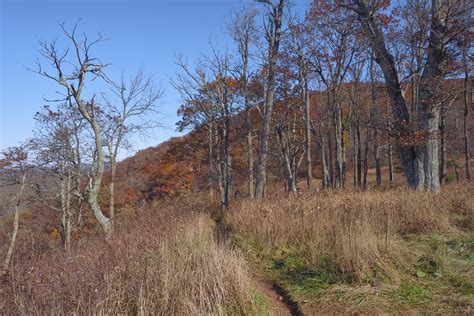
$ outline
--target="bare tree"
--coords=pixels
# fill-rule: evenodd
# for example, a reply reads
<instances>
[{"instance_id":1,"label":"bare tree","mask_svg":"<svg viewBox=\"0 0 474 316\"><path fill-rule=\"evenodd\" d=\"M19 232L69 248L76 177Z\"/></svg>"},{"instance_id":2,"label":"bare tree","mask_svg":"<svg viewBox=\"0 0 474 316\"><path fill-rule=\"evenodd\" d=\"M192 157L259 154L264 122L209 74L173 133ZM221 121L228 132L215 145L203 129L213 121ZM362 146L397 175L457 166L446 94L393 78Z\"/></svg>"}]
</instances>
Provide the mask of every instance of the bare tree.
<instances>
[{"instance_id":1,"label":"bare tree","mask_svg":"<svg viewBox=\"0 0 474 316\"><path fill-rule=\"evenodd\" d=\"M315 33L313 45L314 56L311 60L314 68L324 86L327 91L327 103L331 113L332 125L335 143L335 183L333 183L335 187L344 187L346 170L345 163L345 151L344 134L346 127L344 123L341 100L342 87L347 79L347 75L358 47L355 40L355 35L351 16L342 11L330 10L319 2L323 1L315 1L312 8L311 15L312 28ZM332 150L332 141L328 141L328 148Z\"/></svg>"},{"instance_id":2,"label":"bare tree","mask_svg":"<svg viewBox=\"0 0 474 316\"><path fill-rule=\"evenodd\" d=\"M311 65L309 60L310 50L311 32L307 23L299 21L290 16L289 28L290 32L288 40L287 54L294 54L293 59L297 66L297 76L304 106L304 112L303 119L305 123L305 147L306 169L306 180L307 190L311 190L313 177L312 172L312 162L311 139L312 130L311 115L311 100L310 95Z\"/></svg>"},{"instance_id":3,"label":"bare tree","mask_svg":"<svg viewBox=\"0 0 474 316\"><path fill-rule=\"evenodd\" d=\"M361 83L362 79L362 75L366 64L366 58L365 54L358 54L354 60L348 72L350 76L351 84L347 86L350 105L350 110L349 121L353 124L351 124L353 144L353 163L354 167L353 182L354 187L362 188L362 151L361 128L361 117L362 115L361 106L363 95L363 88Z\"/></svg>"},{"instance_id":4,"label":"bare tree","mask_svg":"<svg viewBox=\"0 0 474 316\"><path fill-rule=\"evenodd\" d=\"M178 55L177 63L181 70L171 84L180 92L183 103L178 112L182 119L178 124L178 129L183 130L190 127L195 128L206 126L208 132L209 158L209 185L210 199L212 203L213 190L212 185L216 177L220 196L220 204L223 212L228 206L232 181L230 147L230 125L232 116L236 113L235 99L238 85L231 75L231 60L228 54L220 54L213 50L214 55L210 58L203 58L197 62L195 69L191 69ZM218 143L218 150L214 151L214 142ZM216 162L214 167L213 162Z\"/></svg>"},{"instance_id":5,"label":"bare tree","mask_svg":"<svg viewBox=\"0 0 474 316\"><path fill-rule=\"evenodd\" d=\"M268 152L271 120L275 94L275 74L282 31L282 21L285 4L285 0L280 0L275 3L270 0L258 0L258 2L265 4L269 9L266 16L267 20L265 24L265 37L268 44L268 53L266 69L265 98L262 124L259 139L260 144L258 156L256 181L255 190L255 198L259 199L263 199L266 181L266 167L268 156Z\"/></svg>"},{"instance_id":6,"label":"bare tree","mask_svg":"<svg viewBox=\"0 0 474 316\"><path fill-rule=\"evenodd\" d=\"M419 86L419 97L417 101L415 117L410 117L399 76L394 57L390 52L385 38L381 21L377 17L375 13L386 6L384 1L339 1L340 5L353 11L357 16L366 38L370 44L376 61L382 70L389 95L393 104L392 109L395 122L394 129L396 135L397 149L409 186L419 190L423 189L436 192L440 190L439 175L439 151L438 136L440 105L437 101L437 93L448 69L447 64L449 57L449 46L461 34L466 31L468 20L462 12L473 7L468 1L459 0L447 1L435 0L431 1L429 25L426 29L429 33L427 46L422 52L423 62ZM422 140L418 139L421 134Z\"/></svg>"},{"instance_id":7,"label":"bare tree","mask_svg":"<svg viewBox=\"0 0 474 316\"><path fill-rule=\"evenodd\" d=\"M379 186L381 185L381 164L380 157L379 138L378 131L380 127L379 120L379 116L377 104L377 98L376 75L374 67L374 62L373 58L371 58L369 70L370 79L371 101L370 118L371 116L372 133L373 149L373 153L375 164L375 175L376 185Z\"/></svg>"},{"instance_id":8,"label":"bare tree","mask_svg":"<svg viewBox=\"0 0 474 316\"><path fill-rule=\"evenodd\" d=\"M7 274L11 259L14 250L19 227L19 213L28 174L26 163L28 157L26 152L20 148L16 147L14 148L10 148L3 152L4 158L0 160L0 170L9 172L9 181L8 185L19 185L18 193L14 196L13 200L15 200L13 227L12 235L5 259L3 264L2 275Z\"/></svg>"},{"instance_id":9,"label":"bare tree","mask_svg":"<svg viewBox=\"0 0 474 316\"><path fill-rule=\"evenodd\" d=\"M162 95L162 90L156 87L155 83L152 76L146 76L142 69L128 80L124 80L123 74L119 85L111 84L111 90L112 94L115 98L111 99L107 94L102 94L106 105L104 114L106 122L103 122L106 143L110 165L109 203L109 218L112 222L115 214L115 187L117 167L117 159L120 151L127 143L128 137L136 133L143 133L152 128L159 126L159 123L150 117L156 110L157 102Z\"/></svg>"},{"instance_id":10,"label":"bare tree","mask_svg":"<svg viewBox=\"0 0 474 316\"><path fill-rule=\"evenodd\" d=\"M250 49L250 45L257 43L257 28L255 24L256 10L252 8L245 8L233 15L229 29L230 33L237 47L240 57L240 64L238 67L238 71L242 88L242 92L244 99L244 103L246 135L248 174L248 193L249 197L253 198L255 193L254 184L254 164L253 141L253 130L251 114L251 110L253 106L250 101L249 84L250 70L250 65L249 65L251 54Z\"/></svg>"},{"instance_id":11,"label":"bare tree","mask_svg":"<svg viewBox=\"0 0 474 316\"><path fill-rule=\"evenodd\" d=\"M108 64L101 63L100 59L91 56L92 49L98 44L104 41L100 33L97 39L91 41L84 33L81 37L77 33L78 23L73 27L71 31L67 30L64 23L60 25L65 36L73 48L71 55L68 47L63 51L59 50L55 42L40 42L40 52L43 58L51 64L53 72L49 72L43 69L42 64L37 60L37 68L35 72L55 82L63 88L62 96L63 100L72 101L92 129L95 145L94 149L95 153L95 166L94 170L90 175L89 187L87 197L88 203L92 210L94 216L101 226L107 238L111 236L113 227L111 221L103 212L98 200L99 192L101 187L104 170L104 157L102 127L98 119L98 106L93 96L89 102L85 101L83 95L84 91L89 80L93 80L100 78L109 81L104 71Z\"/></svg>"},{"instance_id":12,"label":"bare tree","mask_svg":"<svg viewBox=\"0 0 474 316\"><path fill-rule=\"evenodd\" d=\"M71 246L71 231L81 226L85 199L85 188L82 184L82 179L85 175L85 169L82 163L82 158L86 142L83 137L85 133L85 121L75 107L61 104L54 110L46 105L42 111L36 113L35 118L37 126L34 137L29 142L29 146L34 157L36 169L47 178L57 182L54 188L43 180L34 178L30 182L34 192L33 198L40 204L45 205L61 214L60 227L62 246L68 252Z\"/></svg>"}]
</instances>

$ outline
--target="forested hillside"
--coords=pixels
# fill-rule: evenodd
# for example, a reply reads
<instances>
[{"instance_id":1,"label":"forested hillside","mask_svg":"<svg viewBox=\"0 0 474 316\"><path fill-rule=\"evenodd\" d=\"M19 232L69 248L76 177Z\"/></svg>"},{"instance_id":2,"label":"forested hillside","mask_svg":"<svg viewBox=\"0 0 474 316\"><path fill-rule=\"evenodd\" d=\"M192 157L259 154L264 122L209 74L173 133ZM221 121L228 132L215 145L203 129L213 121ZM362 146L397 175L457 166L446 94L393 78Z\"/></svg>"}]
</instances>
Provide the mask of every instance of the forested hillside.
<instances>
[{"instance_id":1,"label":"forested hillside","mask_svg":"<svg viewBox=\"0 0 474 316\"><path fill-rule=\"evenodd\" d=\"M37 60L26 70L49 84L43 104L33 115L35 126L32 136L19 145L1 150L0 166L0 259L0 314L297 315L341 314L473 314L474 308L474 188L472 162L474 124L472 84L473 61L472 0L371 1L343 1L313 0L303 5L285 0L249 0L227 15L221 29L231 44L223 48L210 41L208 52L192 59L177 51L172 61L174 73L167 84L180 98L164 106L174 108L179 118L174 125L181 135L121 159L139 137L161 132L164 123L159 114L167 93L147 66L132 74L123 66L120 76L110 70L114 52L107 51L106 35L83 32L84 22L59 24L58 33L37 43Z\"/></svg>"}]
</instances>

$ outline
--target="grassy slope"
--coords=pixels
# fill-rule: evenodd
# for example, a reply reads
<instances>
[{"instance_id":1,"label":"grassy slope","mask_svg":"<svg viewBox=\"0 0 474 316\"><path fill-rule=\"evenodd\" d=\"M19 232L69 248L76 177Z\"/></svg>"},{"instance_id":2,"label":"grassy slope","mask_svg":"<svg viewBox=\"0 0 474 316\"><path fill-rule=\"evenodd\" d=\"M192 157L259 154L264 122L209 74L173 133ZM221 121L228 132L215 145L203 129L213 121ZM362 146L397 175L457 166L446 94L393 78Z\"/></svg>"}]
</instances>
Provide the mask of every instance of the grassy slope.
<instances>
[{"instance_id":1,"label":"grassy slope","mask_svg":"<svg viewBox=\"0 0 474 316\"><path fill-rule=\"evenodd\" d=\"M291 240L277 241L287 232L274 223L274 235L262 232L266 230L261 224L260 234L245 229L235 223L237 214L226 220L234 232L232 236L233 244L244 251L252 264L274 282L282 286L307 315L319 312L388 312L401 313L405 312L468 313L473 311L474 301L474 238L471 226L466 225L472 215L472 198L469 194L470 190L455 188L447 188L454 191L448 204L456 204L444 215L441 211L439 216L449 215L448 223L426 228L420 227L412 232L399 229L391 238L388 247L397 248L399 255L392 258L384 257L387 273L373 261L369 271L358 277L354 276L357 271L343 271L337 261L323 255L316 265L307 255L310 239L300 242ZM437 205L434 201L431 206L434 212ZM280 204L284 208L285 202L279 202L271 205ZM288 218L287 225L293 225ZM237 207L233 214L240 212ZM363 263L364 258L359 258L359 262ZM454 210L461 206L462 211ZM454 197L459 196L456 203Z\"/></svg>"},{"instance_id":2,"label":"grassy slope","mask_svg":"<svg viewBox=\"0 0 474 316\"><path fill-rule=\"evenodd\" d=\"M412 273L402 273L399 280L394 281L382 278L372 278L363 282L356 283L345 280L328 264L315 269L309 267L301 257L290 248L269 250L254 242L243 239L236 235L233 236L233 244L244 250L255 268L286 290L293 300L299 304L305 313L311 314L316 311L323 312L384 312L425 311L441 313L457 313L470 311L474 305L474 238L466 234L460 234L455 237L432 232L432 234L407 236L401 245L415 252L418 259L413 265Z\"/></svg>"}]
</instances>

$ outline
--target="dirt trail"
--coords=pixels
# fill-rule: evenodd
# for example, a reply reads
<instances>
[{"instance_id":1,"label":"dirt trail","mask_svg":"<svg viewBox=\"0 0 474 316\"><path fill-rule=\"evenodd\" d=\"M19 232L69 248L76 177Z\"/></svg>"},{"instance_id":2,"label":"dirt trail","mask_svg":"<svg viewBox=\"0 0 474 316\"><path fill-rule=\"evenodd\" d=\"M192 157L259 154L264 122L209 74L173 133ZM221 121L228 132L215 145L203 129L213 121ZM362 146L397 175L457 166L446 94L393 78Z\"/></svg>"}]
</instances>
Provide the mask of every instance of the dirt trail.
<instances>
[{"instance_id":1,"label":"dirt trail","mask_svg":"<svg viewBox=\"0 0 474 316\"><path fill-rule=\"evenodd\" d=\"M296 316L303 315L298 306L286 293L282 288L267 278L259 274L258 270L253 268L251 263L248 263L250 267L253 282L260 292L266 297L271 314L276 316L285 315L289 315ZM218 242L227 242L229 237L229 233L225 227L220 222L215 222L214 231L215 237Z\"/></svg>"},{"instance_id":2,"label":"dirt trail","mask_svg":"<svg viewBox=\"0 0 474 316\"><path fill-rule=\"evenodd\" d=\"M272 315L293 315L291 316L303 315L300 310L298 306L291 300L281 288L267 279L259 275L254 272L252 275L253 281L255 285L258 289L267 299L269 306Z\"/></svg>"}]
</instances>

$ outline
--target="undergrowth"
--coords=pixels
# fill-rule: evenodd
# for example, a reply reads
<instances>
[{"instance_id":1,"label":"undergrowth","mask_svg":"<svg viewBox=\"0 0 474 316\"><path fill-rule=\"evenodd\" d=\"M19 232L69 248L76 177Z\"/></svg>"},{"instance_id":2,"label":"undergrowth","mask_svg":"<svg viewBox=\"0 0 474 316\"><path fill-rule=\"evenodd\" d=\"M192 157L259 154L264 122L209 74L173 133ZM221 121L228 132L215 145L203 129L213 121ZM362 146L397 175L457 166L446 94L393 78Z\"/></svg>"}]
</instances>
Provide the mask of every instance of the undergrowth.
<instances>
[{"instance_id":1,"label":"undergrowth","mask_svg":"<svg viewBox=\"0 0 474 316\"><path fill-rule=\"evenodd\" d=\"M423 193L400 189L382 192L326 193L315 193L296 198L266 200L261 202L243 201L227 214L225 221L233 232L232 241L234 246L243 250L251 261L288 292L290 296L308 310L347 312L357 310L362 312L415 310L438 312L463 312L472 311L473 302L474 266L472 219L474 208L474 185L449 186L440 194Z\"/></svg>"},{"instance_id":2,"label":"undergrowth","mask_svg":"<svg viewBox=\"0 0 474 316\"><path fill-rule=\"evenodd\" d=\"M183 315L212 314L216 315L265 314L267 309L264 299L251 282L247 265L240 253L229 249L214 239L213 222L208 215L182 211L182 203L162 209L142 210L140 215L117 224L117 228L112 239L105 241L101 238L90 238L81 245L76 247L68 254L52 250L34 258L22 261L22 257L16 256L9 275L0 280L0 314L136 314Z\"/></svg>"}]
</instances>

